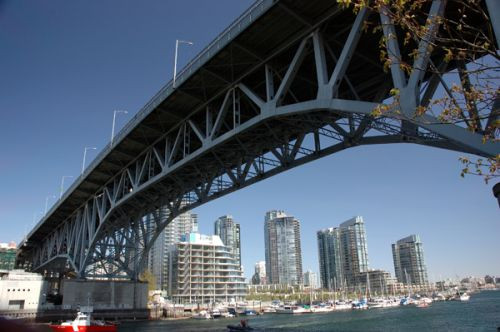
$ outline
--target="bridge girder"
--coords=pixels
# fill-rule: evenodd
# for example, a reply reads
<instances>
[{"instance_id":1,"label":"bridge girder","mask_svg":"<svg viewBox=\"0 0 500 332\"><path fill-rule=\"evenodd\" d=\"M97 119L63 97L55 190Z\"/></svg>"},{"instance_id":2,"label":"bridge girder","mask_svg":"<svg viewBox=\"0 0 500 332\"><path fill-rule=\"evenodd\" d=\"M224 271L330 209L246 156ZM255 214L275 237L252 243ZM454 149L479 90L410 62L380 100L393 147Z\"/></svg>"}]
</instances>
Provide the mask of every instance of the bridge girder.
<instances>
[{"instance_id":1,"label":"bridge girder","mask_svg":"<svg viewBox=\"0 0 500 332\"><path fill-rule=\"evenodd\" d=\"M253 57L251 68L235 78L235 62L218 70L214 66L201 70L218 79L217 89L223 81L225 88L205 98L194 97L196 108L184 111L185 116L170 130L160 125L155 127L153 136L148 138L148 145L67 218L61 222L39 243L29 244L20 257L20 263L36 271L61 269L61 259L66 261L66 269L75 271L79 277L117 277L136 278L145 265L149 250L165 226L179 214L212 200L292 168L351 147L374 144L411 143L465 152L487 157L499 154L498 143L483 142L481 136L457 125L444 123L429 115L416 115L417 107L429 103L447 67L438 65L439 71L426 77L425 69L437 59L427 47L435 37L437 27L432 19L425 39L418 41L420 51L414 62L414 69L410 75L404 73L397 62L401 57L395 28L386 13L372 13L363 8L345 31L341 49L327 36L329 20L339 11L334 8L314 23L283 4L282 10L304 24L304 28L286 43L268 55L259 55L240 42L235 46ZM368 56L358 48L363 35L363 22L378 15L383 27L387 51L393 62L388 75L371 60L371 68L376 74L369 80L359 81L359 61ZM388 92L394 88L400 90L401 102L381 117L374 117L374 110L387 104ZM200 80L192 87L187 80L178 85L181 98L190 98L189 89L198 89L205 94L211 89L210 82ZM446 1L434 0L429 13L430 17L444 14ZM232 75L222 74L221 69L232 71Z\"/></svg>"}]
</instances>

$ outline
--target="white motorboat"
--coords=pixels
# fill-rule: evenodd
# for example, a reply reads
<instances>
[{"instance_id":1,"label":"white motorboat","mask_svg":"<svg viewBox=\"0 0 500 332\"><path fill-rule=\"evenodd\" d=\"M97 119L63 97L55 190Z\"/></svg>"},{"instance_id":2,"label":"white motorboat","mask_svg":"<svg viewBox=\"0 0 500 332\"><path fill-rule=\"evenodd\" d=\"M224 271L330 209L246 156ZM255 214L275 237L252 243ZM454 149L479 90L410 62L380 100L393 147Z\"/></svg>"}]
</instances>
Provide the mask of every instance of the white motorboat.
<instances>
[{"instance_id":1,"label":"white motorboat","mask_svg":"<svg viewBox=\"0 0 500 332\"><path fill-rule=\"evenodd\" d=\"M310 312L304 308L299 306L286 305L276 309L276 313L283 314L298 314Z\"/></svg>"},{"instance_id":2,"label":"white motorboat","mask_svg":"<svg viewBox=\"0 0 500 332\"><path fill-rule=\"evenodd\" d=\"M330 312L334 310L333 307L324 305L315 305L310 308L311 312L316 313Z\"/></svg>"},{"instance_id":3,"label":"white motorboat","mask_svg":"<svg viewBox=\"0 0 500 332\"><path fill-rule=\"evenodd\" d=\"M216 308L212 310L211 313L212 318L214 318L214 319L222 317L221 311L218 309Z\"/></svg>"},{"instance_id":4,"label":"white motorboat","mask_svg":"<svg viewBox=\"0 0 500 332\"><path fill-rule=\"evenodd\" d=\"M344 301L339 301L334 304L333 305L333 310L348 310L352 309L352 304Z\"/></svg>"},{"instance_id":5,"label":"white motorboat","mask_svg":"<svg viewBox=\"0 0 500 332\"><path fill-rule=\"evenodd\" d=\"M398 299L394 298L391 298L386 300L386 307L395 307L400 305L400 301Z\"/></svg>"},{"instance_id":6,"label":"white motorboat","mask_svg":"<svg viewBox=\"0 0 500 332\"><path fill-rule=\"evenodd\" d=\"M377 298L373 299L372 298L369 302L368 300L368 306L371 308L384 308L388 306L386 300L382 298Z\"/></svg>"},{"instance_id":7,"label":"white motorboat","mask_svg":"<svg viewBox=\"0 0 500 332\"><path fill-rule=\"evenodd\" d=\"M203 310L199 312L192 315L192 318L197 319L211 319L213 318L211 314L205 310Z\"/></svg>"}]
</instances>

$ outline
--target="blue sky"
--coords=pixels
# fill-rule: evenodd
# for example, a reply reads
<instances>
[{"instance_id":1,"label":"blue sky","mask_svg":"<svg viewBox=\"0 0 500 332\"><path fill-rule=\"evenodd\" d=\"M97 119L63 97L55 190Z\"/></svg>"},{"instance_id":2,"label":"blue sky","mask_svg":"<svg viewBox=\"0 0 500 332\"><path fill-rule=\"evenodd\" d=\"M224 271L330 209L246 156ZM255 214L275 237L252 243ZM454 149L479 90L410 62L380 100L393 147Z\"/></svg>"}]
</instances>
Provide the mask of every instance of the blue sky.
<instances>
[{"instance_id":1,"label":"blue sky","mask_svg":"<svg viewBox=\"0 0 500 332\"><path fill-rule=\"evenodd\" d=\"M253 2L249 0L189 0L179 1L151 0L146 2L124 1L7 0L0 3L0 242L19 241L31 226L34 213L44 212L46 196L59 194L61 175L72 175L76 178L80 172L84 147L91 146L100 149L109 142L113 110L124 109L130 113L117 117L117 131L172 77L175 38L194 41L194 46L181 46L179 58L180 68ZM362 215L366 224L370 267L387 269L393 273L390 243L415 232L421 236L431 279L441 276L500 274L500 260L498 256L499 209L489 186L477 177L460 178L459 153L411 145L395 145L360 147L338 153L279 175L198 208L201 232L212 233L214 220L220 215L231 214L242 224L242 257L247 276L252 275L254 262L264 259L263 223L265 211L281 208L301 221L304 269L318 270L315 232L319 229L334 226L355 215ZM88 163L95 157L97 151L88 151Z\"/></svg>"}]
</instances>

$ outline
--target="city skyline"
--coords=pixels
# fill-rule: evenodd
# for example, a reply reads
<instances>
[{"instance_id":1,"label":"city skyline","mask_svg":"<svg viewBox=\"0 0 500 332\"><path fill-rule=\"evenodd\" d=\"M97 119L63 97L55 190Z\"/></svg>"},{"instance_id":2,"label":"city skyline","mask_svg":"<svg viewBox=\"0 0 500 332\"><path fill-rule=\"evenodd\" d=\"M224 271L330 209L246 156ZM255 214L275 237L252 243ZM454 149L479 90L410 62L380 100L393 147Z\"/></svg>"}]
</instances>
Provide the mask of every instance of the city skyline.
<instances>
[{"instance_id":1,"label":"city skyline","mask_svg":"<svg viewBox=\"0 0 500 332\"><path fill-rule=\"evenodd\" d=\"M180 68L210 41L253 1L220 0L222 11L213 16L207 16L208 4L190 1L167 5L157 1L150 6L118 6L111 4L89 4L83 17L79 5L62 1L25 7L17 2L4 2L2 9L7 13L1 23L0 35L5 45L2 53L0 87L0 132L3 152L0 156L1 183L0 194L0 219L2 223L2 241L20 241L43 213L46 201L51 206L59 195L62 175L80 175L84 147L97 146L97 151L87 151L87 165L109 140L113 110L126 109L130 113L117 116L117 132L172 75L174 42L176 38L187 37L195 43L192 47L182 48L179 60ZM366 225L370 238L370 265L393 271L390 243L408 234L419 233L426 244L426 261L431 281L441 276L500 274L500 267L491 263L500 226L498 222L498 205L491 192L492 183L485 185L481 178L472 176L461 179L458 158L465 154L419 146L395 145L361 147L350 149L289 171L194 209L200 216L201 233L211 233L213 219L230 212L240 223L242 230L242 258L246 278L251 277L253 263L264 258L262 230L262 212L276 208L289 211L301 221L304 270L317 266L316 231L358 214L369 220ZM133 14L149 18L130 25ZM208 28L202 29L192 27L189 20L195 20ZM193 7L188 20L177 14ZM25 98L26 90L33 94L33 98ZM53 14L63 11L67 14L62 16ZM66 189L72 180L67 178Z\"/></svg>"}]
</instances>

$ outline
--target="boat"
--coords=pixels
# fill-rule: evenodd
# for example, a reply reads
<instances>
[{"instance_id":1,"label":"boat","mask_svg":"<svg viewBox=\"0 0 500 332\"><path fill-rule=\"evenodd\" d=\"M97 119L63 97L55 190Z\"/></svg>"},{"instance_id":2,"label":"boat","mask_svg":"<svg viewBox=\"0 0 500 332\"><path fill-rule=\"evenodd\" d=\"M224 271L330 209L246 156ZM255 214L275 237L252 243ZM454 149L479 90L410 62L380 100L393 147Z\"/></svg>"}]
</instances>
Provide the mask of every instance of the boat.
<instances>
[{"instance_id":1,"label":"boat","mask_svg":"<svg viewBox=\"0 0 500 332\"><path fill-rule=\"evenodd\" d=\"M212 318L216 319L222 317L222 314L220 310L216 308L212 310L211 313Z\"/></svg>"},{"instance_id":2,"label":"boat","mask_svg":"<svg viewBox=\"0 0 500 332\"><path fill-rule=\"evenodd\" d=\"M416 303L416 307L420 308L424 308L429 306L428 302L424 301L419 301Z\"/></svg>"},{"instance_id":3,"label":"boat","mask_svg":"<svg viewBox=\"0 0 500 332\"><path fill-rule=\"evenodd\" d=\"M221 311L220 312L220 317L227 318L232 318L236 316L232 313L228 311L223 311L225 310Z\"/></svg>"},{"instance_id":4,"label":"boat","mask_svg":"<svg viewBox=\"0 0 500 332\"><path fill-rule=\"evenodd\" d=\"M229 332L244 331L251 331L254 329L248 325L248 320L241 320L239 325L227 325L228 330Z\"/></svg>"},{"instance_id":5,"label":"boat","mask_svg":"<svg viewBox=\"0 0 500 332\"><path fill-rule=\"evenodd\" d=\"M309 312L309 311L302 307L298 306L285 305L276 309L276 313L283 314L299 314Z\"/></svg>"},{"instance_id":6,"label":"boat","mask_svg":"<svg viewBox=\"0 0 500 332\"><path fill-rule=\"evenodd\" d=\"M427 297L421 297L419 300L419 302L423 302L427 304L430 304L434 301L431 298Z\"/></svg>"},{"instance_id":7,"label":"boat","mask_svg":"<svg viewBox=\"0 0 500 332\"><path fill-rule=\"evenodd\" d=\"M276 313L276 308L272 307L265 307L263 310L264 313Z\"/></svg>"},{"instance_id":8,"label":"boat","mask_svg":"<svg viewBox=\"0 0 500 332\"><path fill-rule=\"evenodd\" d=\"M370 308L384 308L388 306L386 300L382 298L376 298L372 299L367 303Z\"/></svg>"},{"instance_id":9,"label":"boat","mask_svg":"<svg viewBox=\"0 0 500 332\"><path fill-rule=\"evenodd\" d=\"M333 310L345 310L352 309L352 304L348 303L344 301L337 301L333 306Z\"/></svg>"},{"instance_id":10,"label":"boat","mask_svg":"<svg viewBox=\"0 0 500 332\"><path fill-rule=\"evenodd\" d=\"M400 299L400 305L406 306L407 305L413 304L414 300L410 297L404 297Z\"/></svg>"},{"instance_id":11,"label":"boat","mask_svg":"<svg viewBox=\"0 0 500 332\"><path fill-rule=\"evenodd\" d=\"M227 325L228 330L229 332L244 331L251 331L254 329L251 327L242 327L239 325Z\"/></svg>"},{"instance_id":12,"label":"boat","mask_svg":"<svg viewBox=\"0 0 500 332\"><path fill-rule=\"evenodd\" d=\"M92 307L82 307L78 313L76 318L72 321L68 321L64 322L59 325L49 325L52 331L59 332L116 332L117 328L116 325L102 321L98 320L92 320L91 315L93 311Z\"/></svg>"},{"instance_id":13,"label":"boat","mask_svg":"<svg viewBox=\"0 0 500 332\"><path fill-rule=\"evenodd\" d=\"M310 309L312 313L317 313L328 312L333 311L333 307L324 305L313 305Z\"/></svg>"},{"instance_id":14,"label":"boat","mask_svg":"<svg viewBox=\"0 0 500 332\"><path fill-rule=\"evenodd\" d=\"M362 300L352 302L352 309L359 310L368 309L368 306L366 298L360 299Z\"/></svg>"},{"instance_id":15,"label":"boat","mask_svg":"<svg viewBox=\"0 0 500 332\"><path fill-rule=\"evenodd\" d=\"M211 319L213 318L211 314L205 310L203 310L199 312L192 315L192 318L197 319Z\"/></svg>"},{"instance_id":16,"label":"boat","mask_svg":"<svg viewBox=\"0 0 500 332\"><path fill-rule=\"evenodd\" d=\"M470 295L465 292L463 293L457 292L457 293L453 299L453 300L458 301L469 301L470 297Z\"/></svg>"},{"instance_id":17,"label":"boat","mask_svg":"<svg viewBox=\"0 0 500 332\"><path fill-rule=\"evenodd\" d=\"M254 310L250 309L246 309L243 313L244 315L249 316L257 315L257 312Z\"/></svg>"},{"instance_id":18,"label":"boat","mask_svg":"<svg viewBox=\"0 0 500 332\"><path fill-rule=\"evenodd\" d=\"M390 298L386 300L386 307L393 307L398 306L400 305L400 301L396 298Z\"/></svg>"}]
</instances>

